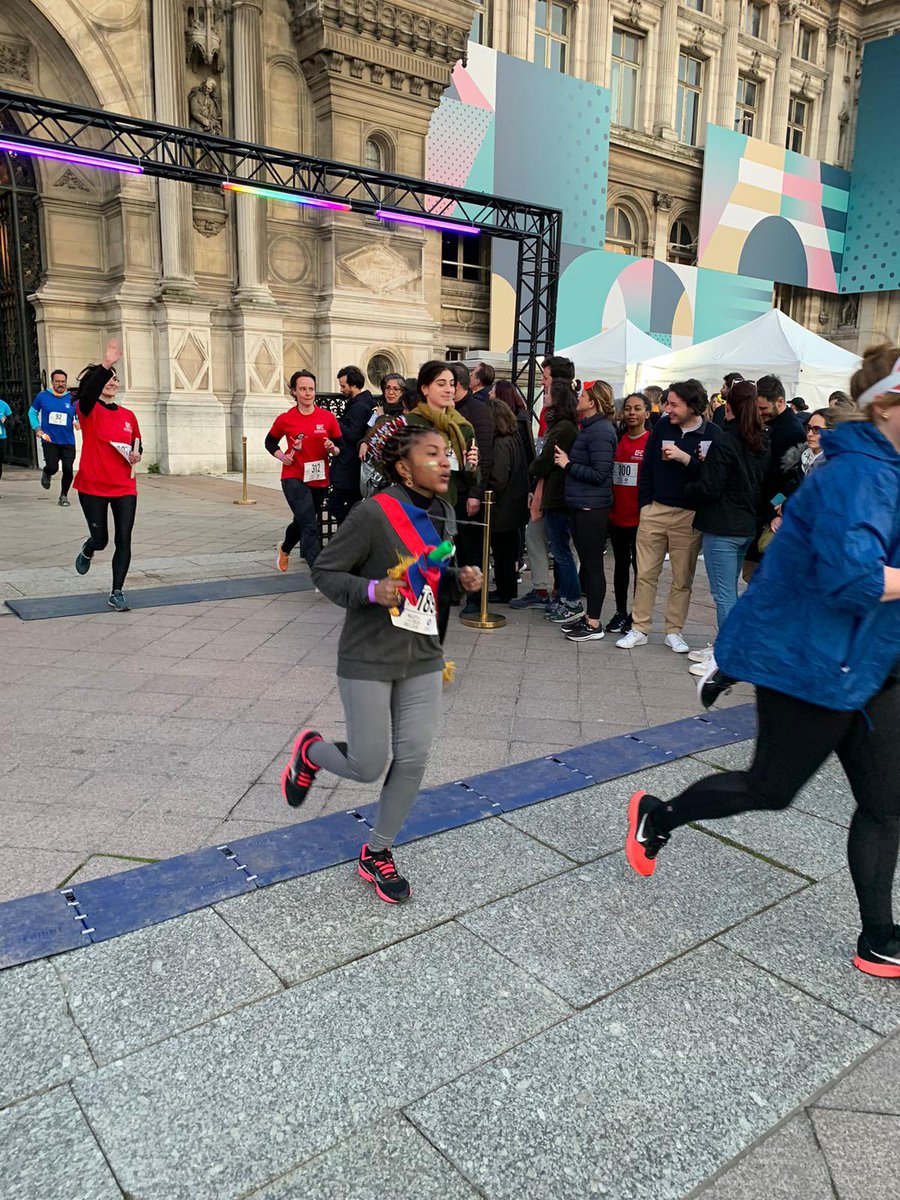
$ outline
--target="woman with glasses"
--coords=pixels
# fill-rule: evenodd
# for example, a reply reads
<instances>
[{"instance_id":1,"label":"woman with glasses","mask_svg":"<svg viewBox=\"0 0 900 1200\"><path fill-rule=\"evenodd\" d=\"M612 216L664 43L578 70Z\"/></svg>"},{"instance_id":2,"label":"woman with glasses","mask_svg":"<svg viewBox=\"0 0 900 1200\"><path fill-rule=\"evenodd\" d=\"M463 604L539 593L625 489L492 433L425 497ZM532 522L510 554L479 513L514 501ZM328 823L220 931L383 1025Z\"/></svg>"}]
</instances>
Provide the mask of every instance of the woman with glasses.
<instances>
[{"instance_id":1,"label":"woman with glasses","mask_svg":"<svg viewBox=\"0 0 900 1200\"><path fill-rule=\"evenodd\" d=\"M821 431L834 429L837 423L838 410L831 408L814 411L809 417L806 423L806 436L807 444L801 455L801 465L805 476L825 463L825 457L821 444Z\"/></svg>"},{"instance_id":2,"label":"woman with glasses","mask_svg":"<svg viewBox=\"0 0 900 1200\"><path fill-rule=\"evenodd\" d=\"M105 549L109 541L108 516L112 510L115 548L112 562L112 587L108 600L109 606L118 611L129 611L123 590L131 558L131 538L136 514L137 492L134 467L141 459L141 440L137 418L132 411L115 403L119 382L114 367L122 352L115 338L108 341L102 364L87 366L80 374L76 409L82 435L80 466L73 481L90 533L76 558L75 569L82 576L89 571L95 552Z\"/></svg>"}]
</instances>

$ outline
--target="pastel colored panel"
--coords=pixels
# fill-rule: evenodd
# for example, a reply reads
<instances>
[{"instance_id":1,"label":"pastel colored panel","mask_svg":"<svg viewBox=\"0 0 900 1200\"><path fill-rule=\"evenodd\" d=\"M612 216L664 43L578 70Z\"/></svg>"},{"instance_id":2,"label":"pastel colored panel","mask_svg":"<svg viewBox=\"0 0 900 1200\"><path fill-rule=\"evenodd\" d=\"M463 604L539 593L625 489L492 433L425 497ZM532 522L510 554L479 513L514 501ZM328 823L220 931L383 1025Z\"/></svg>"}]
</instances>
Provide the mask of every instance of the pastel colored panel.
<instances>
[{"instance_id":1,"label":"pastel colored panel","mask_svg":"<svg viewBox=\"0 0 900 1200\"><path fill-rule=\"evenodd\" d=\"M781 201L780 215L796 223L802 223L817 227L822 227L822 211L821 206L785 195Z\"/></svg>"},{"instance_id":2,"label":"pastel colored panel","mask_svg":"<svg viewBox=\"0 0 900 1200\"><path fill-rule=\"evenodd\" d=\"M746 159L742 159L740 164L738 180L758 188L771 191L781 195L783 190L784 173L780 168Z\"/></svg>"},{"instance_id":3,"label":"pastel colored panel","mask_svg":"<svg viewBox=\"0 0 900 1200\"><path fill-rule=\"evenodd\" d=\"M758 187L750 183L741 181L737 184L731 195L731 202L755 211L761 216L766 214L777 215L780 211L782 196L780 191L770 190Z\"/></svg>"},{"instance_id":4,"label":"pastel colored panel","mask_svg":"<svg viewBox=\"0 0 900 1200\"><path fill-rule=\"evenodd\" d=\"M822 204L824 208L846 213L849 205L849 192L832 186L827 184L823 184L822 189Z\"/></svg>"},{"instance_id":5,"label":"pastel colored panel","mask_svg":"<svg viewBox=\"0 0 900 1200\"><path fill-rule=\"evenodd\" d=\"M832 253L827 249L807 247L808 276L808 286L813 289L831 292L837 291L837 282Z\"/></svg>"},{"instance_id":6,"label":"pastel colored panel","mask_svg":"<svg viewBox=\"0 0 900 1200\"><path fill-rule=\"evenodd\" d=\"M782 147L762 140L749 137L745 135L734 133L733 137L741 137L745 139L746 145L743 155L744 160L764 165L780 171L785 169L787 153Z\"/></svg>"},{"instance_id":7,"label":"pastel colored panel","mask_svg":"<svg viewBox=\"0 0 900 1200\"><path fill-rule=\"evenodd\" d=\"M746 239L745 231L720 225L716 231L702 259L697 264L702 267L706 266L709 261L713 261L720 265L715 268L722 271L737 272L739 261Z\"/></svg>"},{"instance_id":8,"label":"pastel colored panel","mask_svg":"<svg viewBox=\"0 0 900 1200\"><path fill-rule=\"evenodd\" d=\"M817 172L816 178L804 177L790 173L784 172L783 192L784 196L811 203L821 208L823 188Z\"/></svg>"}]
</instances>

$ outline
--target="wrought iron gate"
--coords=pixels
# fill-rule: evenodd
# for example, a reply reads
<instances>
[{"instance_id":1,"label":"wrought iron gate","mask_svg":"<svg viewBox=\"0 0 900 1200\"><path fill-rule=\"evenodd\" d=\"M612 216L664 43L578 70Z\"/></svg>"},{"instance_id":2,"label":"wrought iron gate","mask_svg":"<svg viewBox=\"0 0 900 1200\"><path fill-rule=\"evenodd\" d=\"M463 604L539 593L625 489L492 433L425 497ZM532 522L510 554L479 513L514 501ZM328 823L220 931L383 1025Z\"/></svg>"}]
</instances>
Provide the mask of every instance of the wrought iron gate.
<instances>
[{"instance_id":1,"label":"wrought iron gate","mask_svg":"<svg viewBox=\"0 0 900 1200\"><path fill-rule=\"evenodd\" d=\"M7 422L7 461L28 466L35 465L35 440L30 429L27 412L33 397L42 385L39 357L35 312L27 297L38 288L42 271L40 232L37 207L37 190L33 165L25 156L0 153L0 398L5 399L12 409L12 415Z\"/></svg>"}]
</instances>

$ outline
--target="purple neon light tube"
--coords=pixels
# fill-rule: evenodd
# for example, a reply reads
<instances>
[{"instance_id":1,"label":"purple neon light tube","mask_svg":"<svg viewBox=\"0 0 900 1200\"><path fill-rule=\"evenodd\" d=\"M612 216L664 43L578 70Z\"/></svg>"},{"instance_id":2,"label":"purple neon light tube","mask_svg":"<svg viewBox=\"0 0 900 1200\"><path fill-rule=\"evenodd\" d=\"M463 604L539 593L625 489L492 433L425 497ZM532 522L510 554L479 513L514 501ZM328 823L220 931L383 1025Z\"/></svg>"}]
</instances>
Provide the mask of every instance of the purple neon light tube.
<instances>
[{"instance_id":1,"label":"purple neon light tube","mask_svg":"<svg viewBox=\"0 0 900 1200\"><path fill-rule=\"evenodd\" d=\"M377 218L387 221L403 223L463 234L478 234L482 231L475 226L432 218L419 216L415 214L400 211L378 210L375 214Z\"/></svg>"},{"instance_id":2,"label":"purple neon light tube","mask_svg":"<svg viewBox=\"0 0 900 1200\"><path fill-rule=\"evenodd\" d=\"M0 139L0 149L12 153L29 155L53 160L126 173L135 174L143 173L143 167L136 163L127 163L112 161L81 153L64 151L49 147L38 146L34 143L27 145Z\"/></svg>"}]
</instances>

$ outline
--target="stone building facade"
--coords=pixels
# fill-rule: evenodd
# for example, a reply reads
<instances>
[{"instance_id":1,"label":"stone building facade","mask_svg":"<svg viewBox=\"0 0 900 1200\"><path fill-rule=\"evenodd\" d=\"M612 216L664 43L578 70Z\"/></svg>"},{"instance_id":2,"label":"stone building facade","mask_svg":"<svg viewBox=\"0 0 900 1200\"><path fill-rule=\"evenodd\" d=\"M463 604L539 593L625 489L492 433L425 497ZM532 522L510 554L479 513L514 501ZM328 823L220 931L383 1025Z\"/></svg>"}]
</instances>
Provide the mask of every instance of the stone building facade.
<instances>
[{"instance_id":1,"label":"stone building facade","mask_svg":"<svg viewBox=\"0 0 900 1200\"><path fill-rule=\"evenodd\" d=\"M691 263L697 237L703 130L708 119L783 143L790 127L795 149L849 166L861 45L900 26L898 0L783 0L395 0L13 0L0 5L0 86L414 176L423 176L428 125L468 37L613 89L614 117L607 248ZM285 375L302 364L316 370L322 390L332 390L338 367L358 362L374 379L390 368L409 374L432 355L461 355L488 344L488 262L465 260L458 240L365 218L335 215L168 181L127 177L19 158L21 253L29 256L19 275L34 333L33 357L45 372L59 365L72 374L100 352L109 332L124 337L124 387L147 435L146 461L166 472L217 472L235 465L244 433L249 439L252 466L262 462L262 433L284 402ZM854 350L876 335L898 336L900 293L842 299L784 287L776 298L793 316Z\"/></svg>"}]
</instances>

